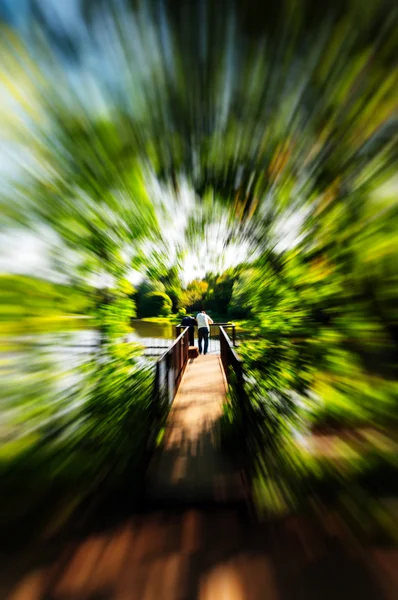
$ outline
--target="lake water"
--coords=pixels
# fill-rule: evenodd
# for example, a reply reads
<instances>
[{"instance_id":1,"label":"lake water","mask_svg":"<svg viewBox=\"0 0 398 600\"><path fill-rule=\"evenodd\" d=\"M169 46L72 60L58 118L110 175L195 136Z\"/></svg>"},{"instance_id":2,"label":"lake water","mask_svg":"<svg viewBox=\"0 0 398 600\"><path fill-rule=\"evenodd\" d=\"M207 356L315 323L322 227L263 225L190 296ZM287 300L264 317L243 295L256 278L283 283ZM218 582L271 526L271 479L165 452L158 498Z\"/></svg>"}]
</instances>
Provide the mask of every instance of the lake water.
<instances>
[{"instance_id":1,"label":"lake water","mask_svg":"<svg viewBox=\"0 0 398 600\"><path fill-rule=\"evenodd\" d=\"M135 341L141 343L145 346L162 346L167 347L172 343L176 336L175 325L170 323L153 323L146 321L142 321L139 319L134 319L131 324L134 331L128 336L131 341Z\"/></svg>"},{"instance_id":2,"label":"lake water","mask_svg":"<svg viewBox=\"0 0 398 600\"><path fill-rule=\"evenodd\" d=\"M134 330L133 334L131 334L133 339L139 341L143 339L162 339L171 340L175 338L175 325L170 323L160 323L143 321L139 319L134 319L131 323Z\"/></svg>"},{"instance_id":3,"label":"lake water","mask_svg":"<svg viewBox=\"0 0 398 600\"><path fill-rule=\"evenodd\" d=\"M133 342L137 342L145 346L145 356L160 356L171 346L176 336L175 325L170 323L161 323L142 321L138 319L132 321L133 332L127 335L127 339Z\"/></svg>"}]
</instances>

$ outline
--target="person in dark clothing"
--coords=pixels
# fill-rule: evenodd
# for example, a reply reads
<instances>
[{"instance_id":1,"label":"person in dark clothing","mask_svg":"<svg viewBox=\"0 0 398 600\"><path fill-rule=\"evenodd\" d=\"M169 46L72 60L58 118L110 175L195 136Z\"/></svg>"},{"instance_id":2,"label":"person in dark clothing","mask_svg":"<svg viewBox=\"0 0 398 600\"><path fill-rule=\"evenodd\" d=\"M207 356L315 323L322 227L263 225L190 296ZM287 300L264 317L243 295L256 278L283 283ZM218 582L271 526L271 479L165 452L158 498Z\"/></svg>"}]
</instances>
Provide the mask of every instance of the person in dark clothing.
<instances>
[{"instance_id":1,"label":"person in dark clothing","mask_svg":"<svg viewBox=\"0 0 398 600\"><path fill-rule=\"evenodd\" d=\"M184 327L189 327L189 333L188 331L189 339L189 344L190 346L194 346L194 329L197 324L197 322L195 318L187 315L182 320L181 325Z\"/></svg>"}]
</instances>

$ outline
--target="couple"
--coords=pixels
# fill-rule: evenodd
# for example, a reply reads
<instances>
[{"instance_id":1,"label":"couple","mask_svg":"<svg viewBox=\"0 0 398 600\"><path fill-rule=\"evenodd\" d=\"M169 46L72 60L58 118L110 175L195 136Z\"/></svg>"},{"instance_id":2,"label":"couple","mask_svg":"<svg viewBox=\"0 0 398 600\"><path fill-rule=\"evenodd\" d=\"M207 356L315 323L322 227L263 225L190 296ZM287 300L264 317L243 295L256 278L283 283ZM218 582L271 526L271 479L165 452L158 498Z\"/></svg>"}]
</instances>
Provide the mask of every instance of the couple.
<instances>
[{"instance_id":1,"label":"couple","mask_svg":"<svg viewBox=\"0 0 398 600\"><path fill-rule=\"evenodd\" d=\"M207 354L208 349L209 335L210 329L209 325L213 323L213 320L208 316L204 310L198 313L196 318L187 316L183 318L182 323L183 326L189 326L189 342L190 346L194 346L194 328L196 324L198 327L198 343L199 353L202 354L202 340L204 346L203 353Z\"/></svg>"}]
</instances>

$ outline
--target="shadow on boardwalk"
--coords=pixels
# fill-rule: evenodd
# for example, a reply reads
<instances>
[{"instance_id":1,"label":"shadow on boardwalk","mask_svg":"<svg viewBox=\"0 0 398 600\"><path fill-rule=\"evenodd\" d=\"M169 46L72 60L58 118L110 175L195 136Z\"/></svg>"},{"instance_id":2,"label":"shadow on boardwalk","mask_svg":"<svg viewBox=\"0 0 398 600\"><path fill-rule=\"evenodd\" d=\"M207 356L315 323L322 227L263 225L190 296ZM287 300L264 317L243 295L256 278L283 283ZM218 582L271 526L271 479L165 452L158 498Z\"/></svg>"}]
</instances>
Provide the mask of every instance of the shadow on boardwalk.
<instances>
[{"instance_id":1,"label":"shadow on boardwalk","mask_svg":"<svg viewBox=\"0 0 398 600\"><path fill-rule=\"evenodd\" d=\"M242 507L217 507L204 509L187 509L183 511L159 511L133 516L107 530L99 530L81 539L72 540L56 549L48 550L47 559L32 558L17 570L10 569L2 578L1 597L8 600L290 600L348 599L375 600L396 598L396 556L392 550L356 549L347 544L347 540L330 534L302 517L272 524L253 523Z\"/></svg>"}]
</instances>

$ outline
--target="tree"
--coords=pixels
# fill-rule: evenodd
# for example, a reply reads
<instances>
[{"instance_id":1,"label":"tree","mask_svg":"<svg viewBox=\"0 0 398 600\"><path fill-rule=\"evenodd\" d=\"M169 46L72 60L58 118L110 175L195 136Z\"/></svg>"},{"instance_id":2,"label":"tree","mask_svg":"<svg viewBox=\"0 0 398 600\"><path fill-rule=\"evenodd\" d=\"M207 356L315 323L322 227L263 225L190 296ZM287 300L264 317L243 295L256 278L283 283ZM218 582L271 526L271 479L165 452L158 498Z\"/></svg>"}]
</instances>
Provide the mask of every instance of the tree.
<instances>
[{"instance_id":1,"label":"tree","mask_svg":"<svg viewBox=\"0 0 398 600\"><path fill-rule=\"evenodd\" d=\"M205 301L206 295L208 288L208 283L204 281L200 280L192 280L187 286L182 295L181 304L186 309L188 313L201 310L203 305Z\"/></svg>"},{"instance_id":2,"label":"tree","mask_svg":"<svg viewBox=\"0 0 398 600\"><path fill-rule=\"evenodd\" d=\"M226 318L228 311L228 307L230 303L232 295L233 286L238 274L237 269L228 269L220 275L206 275L206 281L208 281L209 285L206 296L206 305L208 309L213 311Z\"/></svg>"},{"instance_id":3,"label":"tree","mask_svg":"<svg viewBox=\"0 0 398 600\"><path fill-rule=\"evenodd\" d=\"M153 281L145 279L137 287L136 292L133 297L136 303L137 307L137 315L139 318L147 316L146 311L146 299L147 295L154 292L165 293L165 286L161 282L157 281Z\"/></svg>"},{"instance_id":4,"label":"tree","mask_svg":"<svg viewBox=\"0 0 398 600\"><path fill-rule=\"evenodd\" d=\"M250 317L253 304L254 286L258 285L260 274L255 268L248 268L240 274L238 278L234 281L230 300L227 311L228 317L236 319L246 319Z\"/></svg>"},{"instance_id":5,"label":"tree","mask_svg":"<svg viewBox=\"0 0 398 600\"><path fill-rule=\"evenodd\" d=\"M166 273L160 276L159 281L161 281L165 287L165 291L172 301L172 309L174 313L177 313L182 306L181 304L182 294L182 288L180 270L180 264L176 264L168 268Z\"/></svg>"},{"instance_id":6,"label":"tree","mask_svg":"<svg viewBox=\"0 0 398 600\"><path fill-rule=\"evenodd\" d=\"M170 314L172 310L172 302L169 296L162 292L149 292L143 296L141 308L141 314L143 317L147 317L166 316Z\"/></svg>"}]
</instances>

